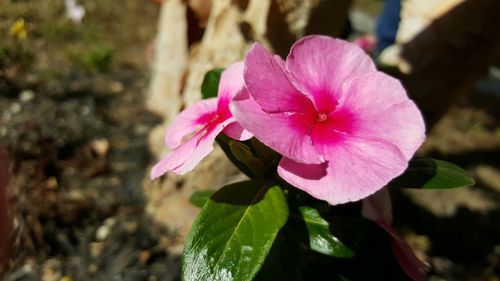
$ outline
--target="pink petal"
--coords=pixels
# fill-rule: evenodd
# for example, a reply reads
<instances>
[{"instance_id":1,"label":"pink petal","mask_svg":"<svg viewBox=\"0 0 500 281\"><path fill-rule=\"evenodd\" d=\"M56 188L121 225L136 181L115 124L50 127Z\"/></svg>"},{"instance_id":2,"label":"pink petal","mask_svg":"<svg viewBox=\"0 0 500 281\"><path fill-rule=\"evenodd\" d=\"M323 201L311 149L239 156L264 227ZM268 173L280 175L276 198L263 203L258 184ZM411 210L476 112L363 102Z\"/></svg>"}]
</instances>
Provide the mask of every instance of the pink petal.
<instances>
[{"instance_id":1,"label":"pink petal","mask_svg":"<svg viewBox=\"0 0 500 281\"><path fill-rule=\"evenodd\" d=\"M243 72L244 65L243 62L237 62L232 64L223 71L219 84L218 95L219 102L218 103L218 111L228 109L229 103L232 98L244 87Z\"/></svg>"},{"instance_id":2,"label":"pink petal","mask_svg":"<svg viewBox=\"0 0 500 281\"><path fill-rule=\"evenodd\" d=\"M218 135L231 120L229 119L225 121L217 124L212 127L201 130L190 139L182 144L171 152L162 160L154 166L151 172L151 178L154 179L164 174L169 171L177 174L182 175L190 171L205 157L214 149L213 144L217 135Z\"/></svg>"},{"instance_id":3,"label":"pink petal","mask_svg":"<svg viewBox=\"0 0 500 281\"><path fill-rule=\"evenodd\" d=\"M201 101L181 112L175 119L172 124L167 130L165 141L166 145L174 150L156 165L153 168L151 175L152 179L158 177L169 171L179 174L183 174L193 169L196 164L213 150L213 143L217 135L229 124L235 121L229 109L229 103L236 93L244 87L243 76L243 63L239 62L231 65L222 73L219 89L218 98L214 98ZM240 139L251 138L250 134L238 125L234 125L226 130L234 137ZM189 140L183 143L184 138L194 134Z\"/></svg>"},{"instance_id":4,"label":"pink petal","mask_svg":"<svg viewBox=\"0 0 500 281\"><path fill-rule=\"evenodd\" d=\"M343 93L341 87L345 80L351 77L366 73L377 71L371 59L363 50L351 43L345 41L324 36L307 36L295 43L292 47L286 61L286 68L290 73L296 86L305 94L311 97L317 109L322 112L330 113L336 105L336 101L340 98Z\"/></svg>"},{"instance_id":5,"label":"pink petal","mask_svg":"<svg viewBox=\"0 0 500 281\"><path fill-rule=\"evenodd\" d=\"M399 236L391 227L387 226L386 231L392 236L391 243L391 247L396 258L401 267L408 276L415 281L423 281L427 280L425 272L427 271L427 266L415 256L414 252L406 242L406 241Z\"/></svg>"},{"instance_id":6,"label":"pink petal","mask_svg":"<svg viewBox=\"0 0 500 281\"><path fill-rule=\"evenodd\" d=\"M182 166L189 158L192 154L196 148L198 134L192 138L182 144L176 148L171 152L164 158L153 167L151 171L151 179L157 178L169 171L172 171Z\"/></svg>"},{"instance_id":7,"label":"pink petal","mask_svg":"<svg viewBox=\"0 0 500 281\"><path fill-rule=\"evenodd\" d=\"M322 158L317 152L313 145L309 134L313 122L309 115L298 113L276 113L270 114L263 111L257 102L250 97L247 90L244 90L235 97L231 103L231 110L236 119L244 128L255 135L255 137L279 153L303 163L322 163Z\"/></svg>"},{"instance_id":8,"label":"pink petal","mask_svg":"<svg viewBox=\"0 0 500 281\"><path fill-rule=\"evenodd\" d=\"M217 98L212 98L197 102L188 108L184 110L175 118L170 126L167 130L165 136L165 144L172 149L179 147L185 137L195 133L200 128L208 123L215 116L217 108Z\"/></svg>"},{"instance_id":9,"label":"pink petal","mask_svg":"<svg viewBox=\"0 0 500 281\"><path fill-rule=\"evenodd\" d=\"M377 42L376 41L376 37L375 37L371 35L366 35L356 38L353 42L353 43L362 49L367 53L371 53L375 50Z\"/></svg>"},{"instance_id":10,"label":"pink petal","mask_svg":"<svg viewBox=\"0 0 500 281\"><path fill-rule=\"evenodd\" d=\"M304 176L303 171L311 168L306 164L302 164L288 158L282 158L278 168L278 174L286 181L316 198L327 201L331 204L340 204L360 200L372 194L387 184L390 180L399 175L407 168L407 161L396 146L381 140L339 136L336 140L336 144L331 146L320 146L327 162L326 175L320 179Z\"/></svg>"},{"instance_id":11,"label":"pink petal","mask_svg":"<svg viewBox=\"0 0 500 281\"><path fill-rule=\"evenodd\" d=\"M404 89L399 81L387 75L380 72L376 72L368 74L362 75L347 81L341 91L348 93L339 101L338 112L348 111L353 117L351 121L351 133L357 136L382 139L397 146L405 156L405 158L409 160L424 141L425 137L425 125L422 117L416 105L408 98Z\"/></svg>"},{"instance_id":12,"label":"pink petal","mask_svg":"<svg viewBox=\"0 0 500 281\"><path fill-rule=\"evenodd\" d=\"M233 139L240 141L244 141L249 139L253 137L253 134L243 128L238 122L234 121L234 122L229 124L223 131L226 135Z\"/></svg>"},{"instance_id":13,"label":"pink petal","mask_svg":"<svg viewBox=\"0 0 500 281\"><path fill-rule=\"evenodd\" d=\"M254 44L246 55L245 64L244 77L246 84L251 96L264 111L272 113L283 112L309 112L314 109L310 100L302 94L292 85L282 67L283 63L277 57L272 55L268 51L258 44Z\"/></svg>"},{"instance_id":14,"label":"pink petal","mask_svg":"<svg viewBox=\"0 0 500 281\"><path fill-rule=\"evenodd\" d=\"M362 210L361 212L363 217L367 218L375 222L389 234L391 238L391 248L397 260L401 267L410 278L416 281L421 281L426 280L425 276L426 268L425 264L420 261L415 255L405 240L401 238L395 230L390 226L392 222L392 205L390 195L388 189L384 188L371 196L363 200Z\"/></svg>"}]
</instances>

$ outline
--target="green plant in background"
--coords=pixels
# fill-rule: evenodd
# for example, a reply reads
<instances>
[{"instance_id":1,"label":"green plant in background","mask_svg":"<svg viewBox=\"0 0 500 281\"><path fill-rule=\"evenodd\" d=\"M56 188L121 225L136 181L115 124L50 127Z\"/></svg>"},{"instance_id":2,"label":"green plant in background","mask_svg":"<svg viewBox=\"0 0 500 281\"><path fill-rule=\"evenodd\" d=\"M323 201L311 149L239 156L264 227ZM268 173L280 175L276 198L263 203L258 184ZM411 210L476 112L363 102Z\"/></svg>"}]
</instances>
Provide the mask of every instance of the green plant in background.
<instances>
[{"instance_id":1,"label":"green plant in background","mask_svg":"<svg viewBox=\"0 0 500 281\"><path fill-rule=\"evenodd\" d=\"M29 34L26 22L23 18L19 18L11 24L4 40L0 41L0 77L7 77L12 78L20 72L22 72L30 68L34 60L34 57L31 51L28 40Z\"/></svg>"},{"instance_id":2,"label":"green plant in background","mask_svg":"<svg viewBox=\"0 0 500 281\"><path fill-rule=\"evenodd\" d=\"M86 70L93 73L98 72L105 72L109 70L111 66L114 55L114 50L108 46L100 45L91 48L81 53L79 57L79 61Z\"/></svg>"}]
</instances>

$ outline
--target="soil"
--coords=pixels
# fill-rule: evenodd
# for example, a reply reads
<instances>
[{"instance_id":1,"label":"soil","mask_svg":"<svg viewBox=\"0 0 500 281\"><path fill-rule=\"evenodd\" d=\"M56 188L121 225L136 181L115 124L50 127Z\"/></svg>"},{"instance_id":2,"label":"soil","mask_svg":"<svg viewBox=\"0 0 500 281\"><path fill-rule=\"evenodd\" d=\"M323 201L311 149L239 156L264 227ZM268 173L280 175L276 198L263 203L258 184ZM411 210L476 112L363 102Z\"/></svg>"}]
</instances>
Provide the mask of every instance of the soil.
<instances>
[{"instance_id":1,"label":"soil","mask_svg":"<svg viewBox=\"0 0 500 281\"><path fill-rule=\"evenodd\" d=\"M147 139L150 128L161 121L143 107L144 95L148 85L148 53L154 37L159 6L148 1L122 0L118 11L115 1L83 1L87 11L82 24L75 24L66 18L63 1L9 1L1 4L0 12L2 37L8 37L9 28L16 19L25 19L28 36L24 41L11 38L0 46L19 56L32 59L21 65L19 59L0 58L1 71L0 75L1 143L10 156L13 176L9 191L15 219L14 246L11 264L5 280L170 280L178 275L178 258L168 256L166 238L168 231L155 223L145 214L141 185L151 159L147 146Z\"/></svg>"},{"instance_id":2,"label":"soil","mask_svg":"<svg viewBox=\"0 0 500 281\"><path fill-rule=\"evenodd\" d=\"M8 0L0 4L0 34L6 39L0 43L0 143L9 154L12 173L9 195L14 217L13 254L5 280L179 280L179 257L169 253L168 248L175 234L156 223L145 213L142 183L153 160L149 152L147 139L152 127L161 122L160 118L147 111L143 105L148 84L149 66L159 7L148 0L121 0L119 9L113 0L80 0L88 12L80 25L67 20L62 1ZM430 280L500 280L500 130L499 126L500 90L496 87L481 87L459 101L430 134L420 154L453 162L468 170L477 180L476 186L459 190L402 192L395 194L395 214L396 224L419 256L431 266ZM19 18L25 19L28 38L16 39L9 35L9 27Z\"/></svg>"}]
</instances>

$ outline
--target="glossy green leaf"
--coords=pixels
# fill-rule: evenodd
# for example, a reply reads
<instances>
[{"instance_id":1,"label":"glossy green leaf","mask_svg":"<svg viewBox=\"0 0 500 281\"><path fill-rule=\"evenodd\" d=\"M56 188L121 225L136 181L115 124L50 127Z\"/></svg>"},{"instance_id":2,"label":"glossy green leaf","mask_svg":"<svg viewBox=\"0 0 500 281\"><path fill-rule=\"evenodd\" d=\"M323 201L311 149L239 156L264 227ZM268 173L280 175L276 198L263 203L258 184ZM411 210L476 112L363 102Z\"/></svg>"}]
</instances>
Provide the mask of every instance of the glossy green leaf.
<instances>
[{"instance_id":1,"label":"glossy green leaf","mask_svg":"<svg viewBox=\"0 0 500 281\"><path fill-rule=\"evenodd\" d=\"M210 190L206 190L202 191L197 191L192 194L189 199L189 202L193 205L197 207L202 208L204 205L215 192L216 191Z\"/></svg>"},{"instance_id":2,"label":"glossy green leaf","mask_svg":"<svg viewBox=\"0 0 500 281\"><path fill-rule=\"evenodd\" d=\"M301 206L299 209L307 229L309 238L309 245L311 249L326 255L335 256L333 257L349 258L354 256L355 252L339 240L330 230L330 225L321 215L316 209L309 207Z\"/></svg>"},{"instance_id":3,"label":"glossy green leaf","mask_svg":"<svg viewBox=\"0 0 500 281\"><path fill-rule=\"evenodd\" d=\"M474 185L475 183L474 179L469 176L466 171L454 164L445 161L427 158L415 158L410 161L408 169L400 176L389 183L389 187L413 188L430 189L446 189L470 186Z\"/></svg>"},{"instance_id":4,"label":"glossy green leaf","mask_svg":"<svg viewBox=\"0 0 500 281\"><path fill-rule=\"evenodd\" d=\"M206 73L202 82L201 89L202 99L205 99L212 98L217 96L218 92L219 83L221 75L224 69L220 68L216 68L212 70L211 70Z\"/></svg>"},{"instance_id":5,"label":"glossy green leaf","mask_svg":"<svg viewBox=\"0 0 500 281\"><path fill-rule=\"evenodd\" d=\"M182 272L183 280L252 280L262 265L278 233L288 219L288 208L286 199L280 187L272 185L262 180L251 180L240 182L223 187L218 191L206 202L194 224L187 239L183 255L183 265Z\"/></svg>"}]
</instances>

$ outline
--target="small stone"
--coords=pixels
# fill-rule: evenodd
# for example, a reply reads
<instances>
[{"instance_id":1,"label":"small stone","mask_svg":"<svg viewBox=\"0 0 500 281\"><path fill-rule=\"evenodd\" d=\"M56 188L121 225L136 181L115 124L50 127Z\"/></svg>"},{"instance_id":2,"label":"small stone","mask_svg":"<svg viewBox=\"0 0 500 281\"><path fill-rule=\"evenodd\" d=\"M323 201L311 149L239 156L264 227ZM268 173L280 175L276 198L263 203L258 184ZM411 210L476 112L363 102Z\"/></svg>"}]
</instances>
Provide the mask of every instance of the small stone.
<instances>
[{"instance_id":1,"label":"small stone","mask_svg":"<svg viewBox=\"0 0 500 281\"><path fill-rule=\"evenodd\" d=\"M2 126L0 128L0 135L1 137L5 137L7 135L7 131L8 131L6 127Z\"/></svg>"},{"instance_id":2,"label":"small stone","mask_svg":"<svg viewBox=\"0 0 500 281\"><path fill-rule=\"evenodd\" d=\"M97 139L91 142L91 149L95 152L97 156L101 157L105 157L107 154L109 150L110 144L108 140L106 139Z\"/></svg>"},{"instance_id":3,"label":"small stone","mask_svg":"<svg viewBox=\"0 0 500 281\"><path fill-rule=\"evenodd\" d=\"M119 93L123 92L124 88L123 84L122 83L117 81L112 81L110 85L110 89L112 93Z\"/></svg>"},{"instance_id":4,"label":"small stone","mask_svg":"<svg viewBox=\"0 0 500 281\"><path fill-rule=\"evenodd\" d=\"M109 218L105 220L104 224L97 229L96 234L96 238L98 241L102 241L106 239L109 235L111 231L111 229L115 223L115 221L113 218Z\"/></svg>"},{"instance_id":5,"label":"small stone","mask_svg":"<svg viewBox=\"0 0 500 281\"><path fill-rule=\"evenodd\" d=\"M32 101L34 99L35 95L35 93L31 90L25 90L21 92L19 98L22 103L26 103Z\"/></svg>"},{"instance_id":6,"label":"small stone","mask_svg":"<svg viewBox=\"0 0 500 281\"><path fill-rule=\"evenodd\" d=\"M49 177L46 181L46 185L49 189L53 190L57 189L58 185L58 182L56 178L54 177Z\"/></svg>"},{"instance_id":7,"label":"small stone","mask_svg":"<svg viewBox=\"0 0 500 281\"><path fill-rule=\"evenodd\" d=\"M126 222L123 227L124 227L124 230L128 233L132 233L136 231L138 227L138 223L134 221L130 222Z\"/></svg>"},{"instance_id":8,"label":"small stone","mask_svg":"<svg viewBox=\"0 0 500 281\"><path fill-rule=\"evenodd\" d=\"M61 271L61 263L59 260L55 259L48 259L43 265L42 272L42 276L41 280L44 281L55 281L59 280L62 276Z\"/></svg>"},{"instance_id":9,"label":"small stone","mask_svg":"<svg viewBox=\"0 0 500 281\"><path fill-rule=\"evenodd\" d=\"M88 272L91 274L95 274L98 270L98 266L94 263L93 263L89 265L88 268Z\"/></svg>"},{"instance_id":10,"label":"small stone","mask_svg":"<svg viewBox=\"0 0 500 281\"><path fill-rule=\"evenodd\" d=\"M93 257L97 257L101 255L103 251L104 245L102 242L91 242L89 246L90 255Z\"/></svg>"},{"instance_id":11,"label":"small stone","mask_svg":"<svg viewBox=\"0 0 500 281\"><path fill-rule=\"evenodd\" d=\"M21 110L22 109L20 104L18 103L13 103L10 108L10 112L13 114L16 114L20 112Z\"/></svg>"},{"instance_id":12,"label":"small stone","mask_svg":"<svg viewBox=\"0 0 500 281\"><path fill-rule=\"evenodd\" d=\"M151 257L151 252L147 250L144 250L140 252L139 251L138 258L139 263L144 264L146 264L148 262Z\"/></svg>"},{"instance_id":13,"label":"small stone","mask_svg":"<svg viewBox=\"0 0 500 281\"><path fill-rule=\"evenodd\" d=\"M87 106L83 106L81 109L81 114L84 115L89 115L91 113L91 109Z\"/></svg>"}]
</instances>

